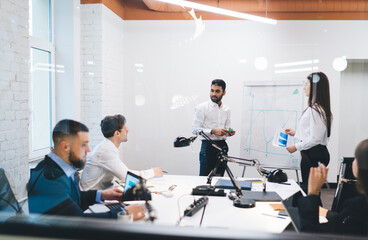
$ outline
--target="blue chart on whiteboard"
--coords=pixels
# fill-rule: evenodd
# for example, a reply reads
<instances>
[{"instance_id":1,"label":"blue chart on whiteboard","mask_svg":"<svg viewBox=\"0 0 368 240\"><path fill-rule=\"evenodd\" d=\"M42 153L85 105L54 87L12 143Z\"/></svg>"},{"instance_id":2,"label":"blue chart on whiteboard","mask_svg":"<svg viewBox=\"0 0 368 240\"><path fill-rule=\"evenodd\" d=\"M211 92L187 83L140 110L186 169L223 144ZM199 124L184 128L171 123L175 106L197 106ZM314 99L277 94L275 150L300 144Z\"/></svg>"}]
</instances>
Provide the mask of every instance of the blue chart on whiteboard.
<instances>
[{"instance_id":1,"label":"blue chart on whiteboard","mask_svg":"<svg viewBox=\"0 0 368 240\"><path fill-rule=\"evenodd\" d=\"M274 139L287 128L291 128L296 130L300 117L304 108L305 95L303 89L303 81L296 82L286 82L274 84L276 82L245 82L244 89L242 121L241 157L249 159L258 159L262 166L268 167L298 169L300 168L300 154L298 151L292 154L287 151L284 144L274 144L280 139ZM293 145L296 141L294 138L289 136L287 139L287 146Z\"/></svg>"}]
</instances>

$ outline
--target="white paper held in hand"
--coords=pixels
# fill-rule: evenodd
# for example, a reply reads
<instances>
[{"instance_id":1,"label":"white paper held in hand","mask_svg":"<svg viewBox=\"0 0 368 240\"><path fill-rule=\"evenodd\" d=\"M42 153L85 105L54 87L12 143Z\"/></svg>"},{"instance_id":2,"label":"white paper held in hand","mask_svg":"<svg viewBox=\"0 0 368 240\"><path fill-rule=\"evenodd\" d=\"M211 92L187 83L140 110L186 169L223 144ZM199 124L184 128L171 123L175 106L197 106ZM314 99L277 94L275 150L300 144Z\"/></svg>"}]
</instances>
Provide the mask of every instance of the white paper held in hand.
<instances>
[{"instance_id":1,"label":"white paper held in hand","mask_svg":"<svg viewBox=\"0 0 368 240\"><path fill-rule=\"evenodd\" d=\"M275 133L272 145L276 147L283 147L283 148L287 147L288 136L289 135L285 133L283 129L279 128L278 128Z\"/></svg>"}]
</instances>

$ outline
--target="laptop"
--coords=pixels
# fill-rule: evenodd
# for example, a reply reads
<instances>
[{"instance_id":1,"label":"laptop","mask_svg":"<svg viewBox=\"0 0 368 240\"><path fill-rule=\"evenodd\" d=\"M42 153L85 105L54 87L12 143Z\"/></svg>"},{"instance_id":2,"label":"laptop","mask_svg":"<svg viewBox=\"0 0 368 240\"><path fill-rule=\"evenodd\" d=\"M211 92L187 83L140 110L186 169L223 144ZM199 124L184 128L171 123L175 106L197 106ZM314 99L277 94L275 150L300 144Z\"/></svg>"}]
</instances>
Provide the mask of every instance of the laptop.
<instances>
[{"instance_id":1,"label":"laptop","mask_svg":"<svg viewBox=\"0 0 368 240\"><path fill-rule=\"evenodd\" d=\"M235 189L234 185L232 184L231 180L221 178L216 182L215 186L216 188L231 189ZM243 191L244 190L251 190L252 186L252 181L250 180L243 180L241 181L237 180L237 182Z\"/></svg>"},{"instance_id":2,"label":"laptop","mask_svg":"<svg viewBox=\"0 0 368 240\"><path fill-rule=\"evenodd\" d=\"M139 176L129 171L128 170L125 180L124 193L122 197L122 201L127 201L136 200L134 195L132 191L134 186L143 178ZM105 212L116 209L124 209L124 205L119 202L120 203L113 203L107 202L109 203L101 204L95 204L89 207L90 210L95 213Z\"/></svg>"},{"instance_id":3,"label":"laptop","mask_svg":"<svg viewBox=\"0 0 368 240\"><path fill-rule=\"evenodd\" d=\"M136 183L137 183L143 178L139 176L129 171L128 171L126 176L124 189L124 193L125 193L130 189L136 185Z\"/></svg>"},{"instance_id":4,"label":"laptop","mask_svg":"<svg viewBox=\"0 0 368 240\"><path fill-rule=\"evenodd\" d=\"M290 197L282 201L282 203L288 215L291 219L292 224L297 233L301 232L301 224L298 206L297 203L298 199L301 197L303 197L303 195L301 191L298 191Z\"/></svg>"},{"instance_id":5,"label":"laptop","mask_svg":"<svg viewBox=\"0 0 368 240\"><path fill-rule=\"evenodd\" d=\"M137 183L141 181L141 180L146 181L145 179L129 171L128 171L126 176L124 189L124 193L122 197L122 201L144 200L151 200L151 195L149 191L141 191L133 192L133 188Z\"/></svg>"}]
</instances>

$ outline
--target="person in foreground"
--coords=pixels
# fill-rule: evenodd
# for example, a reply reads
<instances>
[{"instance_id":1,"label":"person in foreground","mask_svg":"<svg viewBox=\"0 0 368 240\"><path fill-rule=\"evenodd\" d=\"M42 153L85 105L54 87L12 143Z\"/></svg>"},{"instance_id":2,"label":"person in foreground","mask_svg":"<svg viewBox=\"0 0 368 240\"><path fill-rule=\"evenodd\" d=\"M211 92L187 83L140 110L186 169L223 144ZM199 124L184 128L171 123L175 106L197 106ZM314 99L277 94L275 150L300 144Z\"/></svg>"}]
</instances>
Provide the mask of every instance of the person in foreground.
<instances>
[{"instance_id":1,"label":"person in foreground","mask_svg":"<svg viewBox=\"0 0 368 240\"><path fill-rule=\"evenodd\" d=\"M82 190L89 190L106 189L111 187L114 185L113 180L116 176L120 181L124 181L128 170L146 179L163 175L161 168L158 167L141 171L130 170L119 157L119 147L122 142L127 142L127 138L128 130L126 126L126 118L120 114L112 116L107 116L100 122L101 130L105 138L102 142L98 144L88 156L86 166L82 174L80 185Z\"/></svg>"},{"instance_id":2,"label":"person in foreground","mask_svg":"<svg viewBox=\"0 0 368 240\"><path fill-rule=\"evenodd\" d=\"M53 130L52 136L54 144L53 150L32 170L28 186L28 200L30 213L47 214L70 216L79 216L109 218L116 218L117 212L112 211L105 213L96 213L84 214L84 211L91 205L107 200L121 200L123 191L118 189L112 189L101 191L80 191L78 187L78 182L77 169L82 169L85 165L87 153L90 151L89 145L88 128L82 123L72 120L65 119L57 123ZM142 206L128 206L125 210L132 214L135 220L142 218L144 215L144 210Z\"/></svg>"},{"instance_id":3,"label":"person in foreground","mask_svg":"<svg viewBox=\"0 0 368 240\"><path fill-rule=\"evenodd\" d=\"M302 189L307 193L308 185L308 180L309 172L311 167L317 167L319 162L327 166L330 160L330 155L327 146L331 132L332 114L330 108L330 102L329 81L326 75L321 72L316 72L307 76L304 89L306 97L308 97L308 107L303 112L298 125L297 131L290 129L285 129L285 133L286 133L301 141L293 145L286 147L287 151L293 153L298 150L301 154L301 161L300 165L302 176Z\"/></svg>"},{"instance_id":4,"label":"person in foreground","mask_svg":"<svg viewBox=\"0 0 368 240\"><path fill-rule=\"evenodd\" d=\"M233 136L236 132L230 128L231 124L230 118L231 112L229 108L221 101L226 92L226 84L224 80L220 79L216 79L211 82L210 96L210 100L196 106L194 119L192 125L192 134L198 134L202 131L214 142L227 153L228 151L228 146L225 140L226 140L227 136ZM200 169L199 176L207 176L215 168L218 158L219 150L213 147L212 144L200 136L202 142L200 154ZM224 175L226 162L219 165L216 175L220 176Z\"/></svg>"},{"instance_id":5,"label":"person in foreground","mask_svg":"<svg viewBox=\"0 0 368 240\"><path fill-rule=\"evenodd\" d=\"M352 166L354 175L357 179L357 189L361 193L357 196L346 200L344 206L340 212L332 212L322 208L320 209L321 215L326 217L329 223L319 224L319 192L327 177L328 168L326 168L322 163L320 167L311 168L309 179L308 196L303 198L300 198L298 202L302 231L325 233L329 233L367 236L368 230L368 138L357 145L355 152L355 159Z\"/></svg>"}]
</instances>

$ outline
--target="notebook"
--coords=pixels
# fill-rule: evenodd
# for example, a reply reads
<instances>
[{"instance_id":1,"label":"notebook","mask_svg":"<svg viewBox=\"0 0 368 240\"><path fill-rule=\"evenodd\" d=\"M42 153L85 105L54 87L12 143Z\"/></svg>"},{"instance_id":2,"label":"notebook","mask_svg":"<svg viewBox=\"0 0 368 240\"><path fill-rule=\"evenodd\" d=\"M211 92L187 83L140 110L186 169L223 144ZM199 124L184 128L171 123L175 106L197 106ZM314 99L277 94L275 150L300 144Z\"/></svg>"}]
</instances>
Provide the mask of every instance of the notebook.
<instances>
[{"instance_id":1,"label":"notebook","mask_svg":"<svg viewBox=\"0 0 368 240\"><path fill-rule=\"evenodd\" d=\"M231 189L235 189L233 184L232 184L231 180L225 179L218 179L218 180L215 185L216 188ZM244 190L251 190L252 186L252 181L250 180L244 180L240 181L238 180L237 182L243 191Z\"/></svg>"},{"instance_id":2,"label":"notebook","mask_svg":"<svg viewBox=\"0 0 368 240\"><path fill-rule=\"evenodd\" d=\"M290 197L282 201L282 203L284 206L286 211L291 219L292 224L295 229L297 232L301 232L301 224L300 220L299 211L297 204L297 200L301 197L303 197L303 196L300 190L298 192L294 194Z\"/></svg>"}]
</instances>

